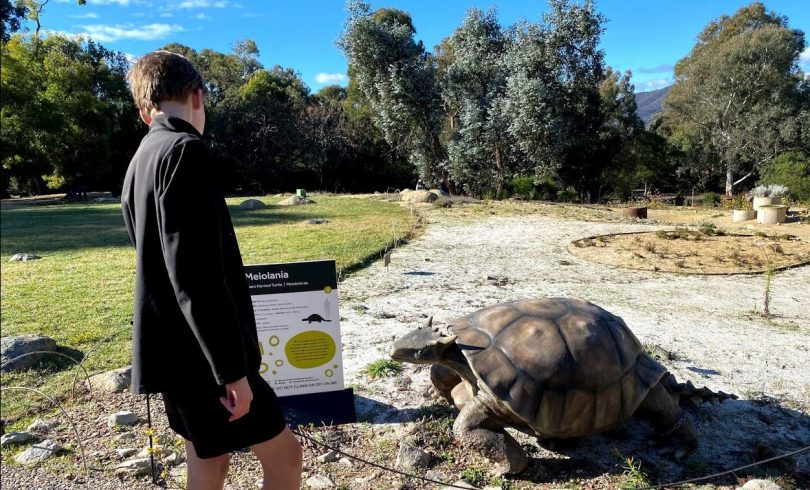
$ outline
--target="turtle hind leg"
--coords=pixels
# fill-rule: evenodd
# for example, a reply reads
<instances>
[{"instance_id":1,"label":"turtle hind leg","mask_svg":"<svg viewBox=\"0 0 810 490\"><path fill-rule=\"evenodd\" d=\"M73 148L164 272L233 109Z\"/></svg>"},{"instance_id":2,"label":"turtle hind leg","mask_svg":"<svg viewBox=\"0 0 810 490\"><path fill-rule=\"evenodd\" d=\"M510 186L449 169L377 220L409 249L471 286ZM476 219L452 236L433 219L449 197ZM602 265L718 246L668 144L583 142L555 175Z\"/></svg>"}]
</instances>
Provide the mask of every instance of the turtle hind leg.
<instances>
[{"instance_id":1,"label":"turtle hind leg","mask_svg":"<svg viewBox=\"0 0 810 490\"><path fill-rule=\"evenodd\" d=\"M663 384L659 383L653 386L637 410L636 415L648 421L663 438L672 438L671 453L680 458L697 448L698 442L696 430L693 422L686 412L679 405L677 395L669 392Z\"/></svg>"},{"instance_id":2,"label":"turtle hind leg","mask_svg":"<svg viewBox=\"0 0 810 490\"><path fill-rule=\"evenodd\" d=\"M507 433L501 423L490 415L480 397L476 396L466 404L454 422L453 431L455 436L462 444L473 448L498 465L497 470L498 474L513 474L520 473L528 467L528 458L525 452L513 437Z\"/></svg>"}]
</instances>

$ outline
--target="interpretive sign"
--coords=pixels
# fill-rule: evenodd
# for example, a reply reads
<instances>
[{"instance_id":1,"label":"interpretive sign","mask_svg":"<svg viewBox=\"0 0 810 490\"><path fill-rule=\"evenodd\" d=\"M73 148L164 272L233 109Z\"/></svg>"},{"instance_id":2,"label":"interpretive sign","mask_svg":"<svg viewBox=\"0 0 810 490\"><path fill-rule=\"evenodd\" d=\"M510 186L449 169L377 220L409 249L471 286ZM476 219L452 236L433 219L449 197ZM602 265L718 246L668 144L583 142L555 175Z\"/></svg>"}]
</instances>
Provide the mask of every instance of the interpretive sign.
<instances>
[{"instance_id":1,"label":"interpretive sign","mask_svg":"<svg viewBox=\"0 0 810 490\"><path fill-rule=\"evenodd\" d=\"M343 390L343 371L338 304L338 297L335 262L331 260L320 261L246 266L245 272L253 304L262 359L261 374L280 397L294 395Z\"/></svg>"}]
</instances>

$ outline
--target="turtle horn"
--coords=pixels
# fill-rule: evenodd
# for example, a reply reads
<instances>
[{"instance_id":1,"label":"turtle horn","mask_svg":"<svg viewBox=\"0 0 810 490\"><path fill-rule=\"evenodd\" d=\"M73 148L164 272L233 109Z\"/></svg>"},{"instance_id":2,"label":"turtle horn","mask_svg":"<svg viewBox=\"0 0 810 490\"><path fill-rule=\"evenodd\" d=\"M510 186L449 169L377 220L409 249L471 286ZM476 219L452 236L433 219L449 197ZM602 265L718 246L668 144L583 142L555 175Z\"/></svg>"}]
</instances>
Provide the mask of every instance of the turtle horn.
<instances>
[{"instance_id":1,"label":"turtle horn","mask_svg":"<svg viewBox=\"0 0 810 490\"><path fill-rule=\"evenodd\" d=\"M429 330L432 326L433 316L430 316L425 322L423 325L423 328L428 328Z\"/></svg>"}]
</instances>

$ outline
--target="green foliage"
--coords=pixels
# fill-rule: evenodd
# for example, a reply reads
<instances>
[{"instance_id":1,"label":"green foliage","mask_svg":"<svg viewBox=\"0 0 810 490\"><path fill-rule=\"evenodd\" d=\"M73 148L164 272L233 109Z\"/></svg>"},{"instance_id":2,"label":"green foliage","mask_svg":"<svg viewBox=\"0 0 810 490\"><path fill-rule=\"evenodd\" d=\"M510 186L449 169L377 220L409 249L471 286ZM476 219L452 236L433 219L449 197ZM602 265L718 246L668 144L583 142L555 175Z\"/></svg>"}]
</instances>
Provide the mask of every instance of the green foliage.
<instances>
[{"instance_id":1,"label":"green foliage","mask_svg":"<svg viewBox=\"0 0 810 490\"><path fill-rule=\"evenodd\" d=\"M91 41L83 42L54 35L41 39L17 34L2 45L3 70L0 80L3 95L2 116L3 123L0 133L0 159L2 163L2 190L13 180L23 191L43 192L47 180L51 187L103 186L115 189L143 132L132 104L124 78L128 64L123 54L110 51Z\"/></svg>"},{"instance_id":2,"label":"green foliage","mask_svg":"<svg viewBox=\"0 0 810 490\"><path fill-rule=\"evenodd\" d=\"M719 204L721 200L721 196L714 192L708 192L703 195L702 202L704 207L715 207Z\"/></svg>"},{"instance_id":3,"label":"green foliage","mask_svg":"<svg viewBox=\"0 0 810 490\"><path fill-rule=\"evenodd\" d=\"M381 359L368 364L364 370L367 375L371 378L393 377L402 372L404 368L403 368L402 364L396 361L388 359Z\"/></svg>"},{"instance_id":4,"label":"green foliage","mask_svg":"<svg viewBox=\"0 0 810 490\"><path fill-rule=\"evenodd\" d=\"M513 194L521 197L527 200L534 200L537 196L537 192L535 188L534 180L530 177L520 176L512 179L510 183L510 187Z\"/></svg>"},{"instance_id":5,"label":"green foliage","mask_svg":"<svg viewBox=\"0 0 810 490\"><path fill-rule=\"evenodd\" d=\"M719 178L725 179L726 194L730 196L735 185L752 175L761 164L785 149L801 143L802 132L807 130L807 116L802 114L810 99L810 86L802 81L803 75L798 66L797 60L805 45L804 32L789 27L786 18L767 11L762 3L753 3L740 9L732 16L723 16L707 25L689 55L675 65L675 82L664 103L663 123L672 142L688 154L686 171L705 184Z\"/></svg>"},{"instance_id":6,"label":"green foliage","mask_svg":"<svg viewBox=\"0 0 810 490\"><path fill-rule=\"evenodd\" d=\"M810 203L810 156L808 153L796 151L781 154L771 161L763 165L760 171L760 178L757 184L775 184L787 186L789 190L789 195L791 198L801 202Z\"/></svg>"},{"instance_id":7,"label":"green foliage","mask_svg":"<svg viewBox=\"0 0 810 490\"><path fill-rule=\"evenodd\" d=\"M461 474L461 479L476 487L482 487L486 482L486 473L483 469L474 467L464 469Z\"/></svg>"},{"instance_id":8,"label":"green foliage","mask_svg":"<svg viewBox=\"0 0 810 490\"><path fill-rule=\"evenodd\" d=\"M622 461L623 475L623 480L618 484L618 488L625 490L640 488L645 488L650 486L648 475L641 471L641 462L635 461L633 457L628 457L622 454L619 450L614 448L613 454Z\"/></svg>"}]
</instances>

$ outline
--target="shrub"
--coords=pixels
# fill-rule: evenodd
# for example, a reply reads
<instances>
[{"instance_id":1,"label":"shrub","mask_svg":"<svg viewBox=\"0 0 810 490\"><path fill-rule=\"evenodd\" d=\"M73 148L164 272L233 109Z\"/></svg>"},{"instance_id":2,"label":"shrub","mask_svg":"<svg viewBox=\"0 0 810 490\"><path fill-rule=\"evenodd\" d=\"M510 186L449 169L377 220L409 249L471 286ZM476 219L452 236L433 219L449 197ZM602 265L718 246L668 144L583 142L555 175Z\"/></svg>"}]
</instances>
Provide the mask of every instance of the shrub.
<instances>
[{"instance_id":1,"label":"shrub","mask_svg":"<svg viewBox=\"0 0 810 490\"><path fill-rule=\"evenodd\" d=\"M705 207L714 207L719 204L721 200L721 196L714 192L709 192L704 194L702 201Z\"/></svg>"},{"instance_id":2,"label":"shrub","mask_svg":"<svg viewBox=\"0 0 810 490\"><path fill-rule=\"evenodd\" d=\"M483 469L477 468L468 468L463 470L461 474L461 478L468 483L477 487L482 487L486 481L486 474Z\"/></svg>"},{"instance_id":3,"label":"shrub","mask_svg":"<svg viewBox=\"0 0 810 490\"><path fill-rule=\"evenodd\" d=\"M776 184L789 187L789 196L793 199L807 203L810 203L810 155L804 152L796 151L781 154L773 160L762 166L760 170L760 178L757 184Z\"/></svg>"},{"instance_id":4,"label":"shrub","mask_svg":"<svg viewBox=\"0 0 810 490\"><path fill-rule=\"evenodd\" d=\"M401 363L388 359L382 359L375 361L366 366L365 371L368 376L372 378L389 377L395 376L403 371L403 367Z\"/></svg>"},{"instance_id":5,"label":"shrub","mask_svg":"<svg viewBox=\"0 0 810 490\"><path fill-rule=\"evenodd\" d=\"M510 187L513 194L523 198L523 199L530 200L536 199L537 195L535 187L534 181L531 177L523 176L519 176L512 179L510 183Z\"/></svg>"}]
</instances>

